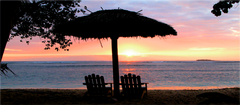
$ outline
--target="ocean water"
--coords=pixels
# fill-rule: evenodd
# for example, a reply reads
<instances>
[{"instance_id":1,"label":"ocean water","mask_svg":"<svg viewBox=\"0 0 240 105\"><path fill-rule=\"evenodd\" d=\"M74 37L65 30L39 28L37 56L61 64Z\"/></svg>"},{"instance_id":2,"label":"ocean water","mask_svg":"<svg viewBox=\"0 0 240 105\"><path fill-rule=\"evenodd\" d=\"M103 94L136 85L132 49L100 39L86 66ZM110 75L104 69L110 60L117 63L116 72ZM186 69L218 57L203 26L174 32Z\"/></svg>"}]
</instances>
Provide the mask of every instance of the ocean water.
<instances>
[{"instance_id":1,"label":"ocean water","mask_svg":"<svg viewBox=\"0 0 240 105\"><path fill-rule=\"evenodd\" d=\"M148 89L210 89L217 88L236 87L240 87L239 71L240 71L240 61L145 61L143 62L119 62L119 72L120 76L126 74L130 73L140 75L142 82L148 82ZM86 86L81 83L85 83L84 76L94 73L104 76L106 82L112 83L113 80L112 63L111 61L15 61L11 62L2 62L7 63L9 68L15 72L18 76L14 76L10 73L8 73L8 77L5 76L1 76L1 89L5 89L10 88L14 89L19 88L45 88L78 89L86 89Z\"/></svg>"}]
</instances>

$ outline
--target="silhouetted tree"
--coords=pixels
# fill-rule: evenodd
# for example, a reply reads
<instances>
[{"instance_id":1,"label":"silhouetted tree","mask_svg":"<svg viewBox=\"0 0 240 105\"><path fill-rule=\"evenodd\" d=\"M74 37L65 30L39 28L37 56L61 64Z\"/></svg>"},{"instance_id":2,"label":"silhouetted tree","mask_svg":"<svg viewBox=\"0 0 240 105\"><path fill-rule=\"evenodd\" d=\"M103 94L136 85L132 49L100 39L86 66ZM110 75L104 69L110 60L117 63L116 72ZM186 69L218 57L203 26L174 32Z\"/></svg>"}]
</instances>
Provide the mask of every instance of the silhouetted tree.
<instances>
[{"instance_id":1,"label":"silhouetted tree","mask_svg":"<svg viewBox=\"0 0 240 105\"><path fill-rule=\"evenodd\" d=\"M220 1L218 3L214 4L213 9L211 12L212 13L216 16L220 16L221 14L221 12L226 13L228 13L228 9L232 8L233 6L233 4L238 3L239 3L240 0L224 0Z\"/></svg>"},{"instance_id":2,"label":"silhouetted tree","mask_svg":"<svg viewBox=\"0 0 240 105\"><path fill-rule=\"evenodd\" d=\"M63 0L59 1L37 0L33 0L25 1L27 0L24 0L20 1L1 1L1 56L1 61L7 41L17 36L19 36L23 39L25 38L29 38L29 40L25 42L28 44L31 39L35 36L39 36L47 40L43 41L46 45L45 49L48 49L56 43L60 44L60 48L64 49L65 48L71 44L70 40L65 38L64 36L60 37L62 36L57 37L50 32L51 28L55 25L60 24L65 22L76 18L75 14L80 11L74 7L80 7L79 3L80 3L81 0ZM19 41L22 42L22 40ZM57 47L56 50L58 49Z\"/></svg>"},{"instance_id":3,"label":"silhouetted tree","mask_svg":"<svg viewBox=\"0 0 240 105\"><path fill-rule=\"evenodd\" d=\"M50 32L51 28L55 25L60 24L65 22L76 18L75 14L80 11L74 7L80 7L79 3L80 3L81 0L64 0L58 1L38 0L20 0L16 1L0 1L1 8L0 13L1 17L0 21L1 31L1 47L1 56L0 60L1 66L0 74L6 75L7 72L11 72L15 75L7 66L7 64L3 64L1 63L6 44L8 40L13 38L19 35L22 39L26 38L30 39L25 43L29 44L29 40L31 40L33 36L38 36L42 38L46 39L46 41L43 41L46 45L45 49L49 49L56 43L60 44L60 48L64 49L71 44L70 40L64 38L66 37L62 36L57 37ZM58 47L54 49L58 50ZM22 42L22 40L19 41Z\"/></svg>"}]
</instances>

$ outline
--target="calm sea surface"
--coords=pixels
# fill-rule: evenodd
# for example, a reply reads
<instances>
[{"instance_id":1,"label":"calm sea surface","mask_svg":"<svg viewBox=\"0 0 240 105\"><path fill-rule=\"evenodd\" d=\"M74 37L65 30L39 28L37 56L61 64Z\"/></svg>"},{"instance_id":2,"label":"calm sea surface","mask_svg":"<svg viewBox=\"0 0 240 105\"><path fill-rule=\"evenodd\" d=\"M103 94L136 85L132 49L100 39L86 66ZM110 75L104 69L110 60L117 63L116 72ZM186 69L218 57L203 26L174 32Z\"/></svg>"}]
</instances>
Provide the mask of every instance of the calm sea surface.
<instances>
[{"instance_id":1,"label":"calm sea surface","mask_svg":"<svg viewBox=\"0 0 240 105\"><path fill-rule=\"evenodd\" d=\"M120 76L128 73L132 73L141 76L142 82L148 82L148 89L204 89L215 88L236 87L240 87L239 70L240 72L240 62L236 61L148 61L144 62L119 62L119 68ZM13 70L18 76L16 77L9 73L8 72L8 77L1 76L1 89L11 88L15 89L16 88L78 88L82 89L87 88L81 83L85 83L84 76L94 73L104 76L106 82L112 82L113 75L112 68L112 61L38 61L40 62L32 61L21 61L17 62L2 62L7 63L9 68Z\"/></svg>"}]
</instances>

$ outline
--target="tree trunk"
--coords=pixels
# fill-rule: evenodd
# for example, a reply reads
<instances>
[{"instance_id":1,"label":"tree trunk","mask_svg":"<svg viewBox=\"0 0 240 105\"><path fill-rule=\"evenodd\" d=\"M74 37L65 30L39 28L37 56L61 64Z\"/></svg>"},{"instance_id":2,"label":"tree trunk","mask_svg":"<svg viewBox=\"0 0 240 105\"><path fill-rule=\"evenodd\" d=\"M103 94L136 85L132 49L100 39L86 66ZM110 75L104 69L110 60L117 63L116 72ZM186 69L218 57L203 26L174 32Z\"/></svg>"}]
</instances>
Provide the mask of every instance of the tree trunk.
<instances>
[{"instance_id":1,"label":"tree trunk","mask_svg":"<svg viewBox=\"0 0 240 105\"><path fill-rule=\"evenodd\" d=\"M119 69L118 54L118 50L117 39L119 38L111 38L112 42L112 59L113 71L113 75L114 89L114 97L117 98L119 97L120 90L119 89Z\"/></svg>"},{"instance_id":2,"label":"tree trunk","mask_svg":"<svg viewBox=\"0 0 240 105\"><path fill-rule=\"evenodd\" d=\"M0 1L0 7L1 5L0 14L0 28L1 33L0 35L1 43L0 48L1 46L1 56L0 61L1 59L0 63L1 63L3 55L8 39L10 35L10 31L12 28L12 24L13 18L15 14L16 9L18 8L21 2L22 1Z\"/></svg>"}]
</instances>

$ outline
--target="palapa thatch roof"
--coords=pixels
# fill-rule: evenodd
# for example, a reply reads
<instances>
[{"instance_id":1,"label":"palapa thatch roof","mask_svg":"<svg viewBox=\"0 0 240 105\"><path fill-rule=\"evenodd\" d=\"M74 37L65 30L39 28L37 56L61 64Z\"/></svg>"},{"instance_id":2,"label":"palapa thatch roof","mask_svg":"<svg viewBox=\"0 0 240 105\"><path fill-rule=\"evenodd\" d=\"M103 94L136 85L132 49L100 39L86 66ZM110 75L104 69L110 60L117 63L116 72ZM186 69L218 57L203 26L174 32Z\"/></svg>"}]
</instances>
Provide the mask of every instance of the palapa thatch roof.
<instances>
[{"instance_id":1,"label":"palapa thatch roof","mask_svg":"<svg viewBox=\"0 0 240 105\"><path fill-rule=\"evenodd\" d=\"M139 37L137 36L146 37L164 36L169 35L177 35L177 33L171 26L153 19L143 16L139 13L121 9L114 9L112 10L102 10L94 12L86 16L83 16L69 22L59 25L54 28L53 32L60 35L74 36L79 38L81 39L94 38L103 39L101 38L121 37Z\"/></svg>"}]
</instances>

